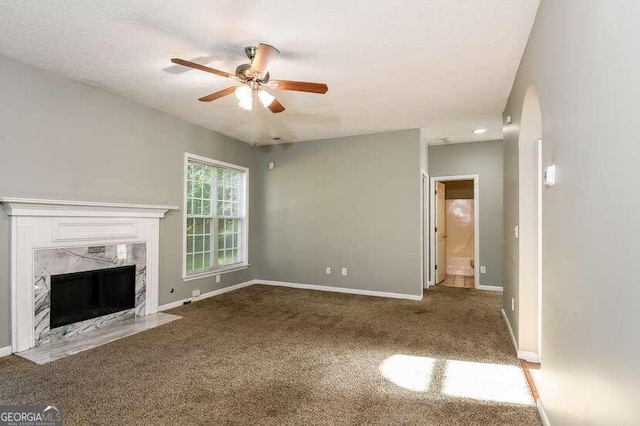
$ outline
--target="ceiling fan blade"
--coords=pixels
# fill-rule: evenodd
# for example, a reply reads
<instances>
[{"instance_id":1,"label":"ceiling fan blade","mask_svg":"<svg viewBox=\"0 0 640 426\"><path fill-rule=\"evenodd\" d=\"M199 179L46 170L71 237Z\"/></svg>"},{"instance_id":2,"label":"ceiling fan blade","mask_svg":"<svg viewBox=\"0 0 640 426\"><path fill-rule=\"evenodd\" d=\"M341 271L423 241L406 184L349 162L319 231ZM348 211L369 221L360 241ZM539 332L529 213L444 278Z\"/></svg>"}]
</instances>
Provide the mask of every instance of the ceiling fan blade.
<instances>
[{"instance_id":1,"label":"ceiling fan blade","mask_svg":"<svg viewBox=\"0 0 640 426\"><path fill-rule=\"evenodd\" d=\"M328 86L323 83L315 83L294 81L284 80L271 80L269 83L274 85L276 89L305 92L312 93L323 94L328 91Z\"/></svg>"},{"instance_id":2,"label":"ceiling fan blade","mask_svg":"<svg viewBox=\"0 0 640 426\"><path fill-rule=\"evenodd\" d=\"M234 75L227 72L208 67L203 65L188 61L177 58L172 58L170 62L188 67L196 69L224 77L230 78L234 78Z\"/></svg>"},{"instance_id":3,"label":"ceiling fan blade","mask_svg":"<svg viewBox=\"0 0 640 426\"><path fill-rule=\"evenodd\" d=\"M234 93L237 87L233 86L219 91L203 97L198 99L201 101L204 102L210 102L231 94Z\"/></svg>"},{"instance_id":4,"label":"ceiling fan blade","mask_svg":"<svg viewBox=\"0 0 640 426\"><path fill-rule=\"evenodd\" d=\"M265 76L269 70L272 62L279 53L279 50L272 46L267 44L260 43L258 47L256 55L253 60L250 70L251 75L259 74L260 79Z\"/></svg>"},{"instance_id":5,"label":"ceiling fan blade","mask_svg":"<svg viewBox=\"0 0 640 426\"><path fill-rule=\"evenodd\" d=\"M267 107L272 113L280 113L284 111L285 111L285 109L283 105L276 99L274 99L271 104Z\"/></svg>"}]
</instances>

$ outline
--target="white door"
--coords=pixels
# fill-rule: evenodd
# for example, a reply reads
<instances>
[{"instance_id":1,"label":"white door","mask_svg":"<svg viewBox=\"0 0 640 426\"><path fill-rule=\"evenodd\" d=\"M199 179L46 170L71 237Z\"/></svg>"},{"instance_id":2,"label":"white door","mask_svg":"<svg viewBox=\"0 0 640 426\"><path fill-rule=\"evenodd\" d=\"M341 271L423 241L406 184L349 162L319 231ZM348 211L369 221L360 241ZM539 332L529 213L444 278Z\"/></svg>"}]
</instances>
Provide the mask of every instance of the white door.
<instances>
[{"instance_id":1,"label":"white door","mask_svg":"<svg viewBox=\"0 0 640 426\"><path fill-rule=\"evenodd\" d=\"M445 185L441 182L436 182L435 207L435 213L436 222L435 224L436 256L435 262L436 274L435 284L442 282L446 277L446 244L445 201Z\"/></svg>"}]
</instances>

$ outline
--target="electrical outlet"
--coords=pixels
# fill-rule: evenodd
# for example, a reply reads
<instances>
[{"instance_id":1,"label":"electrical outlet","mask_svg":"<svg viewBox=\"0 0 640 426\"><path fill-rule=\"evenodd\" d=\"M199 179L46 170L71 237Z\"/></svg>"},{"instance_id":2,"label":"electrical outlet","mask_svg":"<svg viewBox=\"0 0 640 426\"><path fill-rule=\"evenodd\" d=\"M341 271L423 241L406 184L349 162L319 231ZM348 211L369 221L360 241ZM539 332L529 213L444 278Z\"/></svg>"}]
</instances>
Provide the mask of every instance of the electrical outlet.
<instances>
[{"instance_id":1,"label":"electrical outlet","mask_svg":"<svg viewBox=\"0 0 640 426\"><path fill-rule=\"evenodd\" d=\"M345 267L343 267L341 271L342 276L347 276L347 268Z\"/></svg>"},{"instance_id":2,"label":"electrical outlet","mask_svg":"<svg viewBox=\"0 0 640 426\"><path fill-rule=\"evenodd\" d=\"M515 311L515 298L512 297L511 304L511 308L512 312Z\"/></svg>"},{"instance_id":3,"label":"electrical outlet","mask_svg":"<svg viewBox=\"0 0 640 426\"><path fill-rule=\"evenodd\" d=\"M485 272L486 274L486 266L481 266L480 269L480 273L484 274Z\"/></svg>"},{"instance_id":4,"label":"electrical outlet","mask_svg":"<svg viewBox=\"0 0 640 426\"><path fill-rule=\"evenodd\" d=\"M216 275L216 283L220 283L221 279L221 276L220 275Z\"/></svg>"},{"instance_id":5,"label":"electrical outlet","mask_svg":"<svg viewBox=\"0 0 640 426\"><path fill-rule=\"evenodd\" d=\"M329 275L331 274L331 267L327 266L326 269L326 274Z\"/></svg>"},{"instance_id":6,"label":"electrical outlet","mask_svg":"<svg viewBox=\"0 0 640 426\"><path fill-rule=\"evenodd\" d=\"M201 294L201 290L197 289L198 290L193 290L192 293L192 297L199 297Z\"/></svg>"}]
</instances>

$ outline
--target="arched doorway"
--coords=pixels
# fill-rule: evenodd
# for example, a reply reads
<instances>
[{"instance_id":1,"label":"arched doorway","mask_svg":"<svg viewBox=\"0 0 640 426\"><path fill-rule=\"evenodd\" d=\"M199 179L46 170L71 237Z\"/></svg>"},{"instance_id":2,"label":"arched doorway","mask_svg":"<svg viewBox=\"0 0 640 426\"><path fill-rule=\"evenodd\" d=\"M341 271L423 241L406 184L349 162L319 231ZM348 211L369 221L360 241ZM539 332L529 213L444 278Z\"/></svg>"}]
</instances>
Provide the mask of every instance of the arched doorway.
<instances>
[{"instance_id":1,"label":"arched doorway","mask_svg":"<svg viewBox=\"0 0 640 426\"><path fill-rule=\"evenodd\" d=\"M541 311L542 281L541 247L542 243L542 161L541 157L542 147L542 122L539 98L535 86L530 86L525 95L522 112L518 145L519 149L519 295L520 302L519 317L519 357L530 361L541 362L541 340L542 318Z\"/></svg>"}]
</instances>

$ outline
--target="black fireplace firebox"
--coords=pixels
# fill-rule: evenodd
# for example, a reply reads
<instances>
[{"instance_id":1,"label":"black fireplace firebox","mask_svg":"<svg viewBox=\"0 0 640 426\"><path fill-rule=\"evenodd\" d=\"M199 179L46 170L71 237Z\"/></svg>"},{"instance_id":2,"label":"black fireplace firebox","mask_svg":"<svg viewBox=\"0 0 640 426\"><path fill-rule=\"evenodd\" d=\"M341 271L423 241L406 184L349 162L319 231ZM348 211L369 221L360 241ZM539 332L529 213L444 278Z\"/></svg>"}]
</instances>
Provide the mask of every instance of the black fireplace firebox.
<instances>
[{"instance_id":1,"label":"black fireplace firebox","mask_svg":"<svg viewBox=\"0 0 640 426\"><path fill-rule=\"evenodd\" d=\"M114 268L56 275L51 276L51 286L50 329L121 311L130 309L135 307L135 288L136 268L134 265Z\"/></svg>"}]
</instances>

